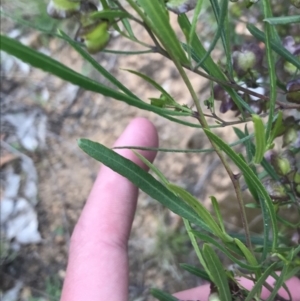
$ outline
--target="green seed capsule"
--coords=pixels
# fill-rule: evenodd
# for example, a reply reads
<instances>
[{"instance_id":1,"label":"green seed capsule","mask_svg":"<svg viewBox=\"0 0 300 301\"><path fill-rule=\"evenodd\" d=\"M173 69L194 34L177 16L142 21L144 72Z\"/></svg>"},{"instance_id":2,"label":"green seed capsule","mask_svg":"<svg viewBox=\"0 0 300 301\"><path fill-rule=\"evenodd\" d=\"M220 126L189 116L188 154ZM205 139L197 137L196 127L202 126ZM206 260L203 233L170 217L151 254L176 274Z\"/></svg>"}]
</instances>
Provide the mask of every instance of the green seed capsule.
<instances>
[{"instance_id":1,"label":"green seed capsule","mask_svg":"<svg viewBox=\"0 0 300 301\"><path fill-rule=\"evenodd\" d=\"M287 150L280 155L281 156L274 154L271 158L271 163L278 174L278 175L283 176L293 176L296 169L296 160L293 153L291 151Z\"/></svg>"},{"instance_id":2,"label":"green seed capsule","mask_svg":"<svg viewBox=\"0 0 300 301\"><path fill-rule=\"evenodd\" d=\"M298 135L297 130L293 127L291 127L287 129L283 136L283 143L282 147L284 147L296 141L298 137Z\"/></svg>"},{"instance_id":3,"label":"green seed capsule","mask_svg":"<svg viewBox=\"0 0 300 301\"><path fill-rule=\"evenodd\" d=\"M295 173L294 178L293 180L295 184L299 184L300 186L300 172L296 172L298 173Z\"/></svg>"},{"instance_id":4,"label":"green seed capsule","mask_svg":"<svg viewBox=\"0 0 300 301\"><path fill-rule=\"evenodd\" d=\"M278 201L285 201L289 198L286 192L284 187L281 183L271 179L264 181L263 184L266 190L272 199Z\"/></svg>"},{"instance_id":5,"label":"green seed capsule","mask_svg":"<svg viewBox=\"0 0 300 301\"><path fill-rule=\"evenodd\" d=\"M103 50L108 43L110 38L110 34L108 32L109 25L107 21L100 21L100 22L93 25L90 25L80 29L78 35L80 39L85 45L86 46L89 53L94 54Z\"/></svg>"},{"instance_id":6,"label":"green seed capsule","mask_svg":"<svg viewBox=\"0 0 300 301\"><path fill-rule=\"evenodd\" d=\"M67 18L79 12L81 7L81 5L80 1L76 0L71 1L69 0L51 0L48 5L47 7L47 11L48 15L52 17L52 18L61 19Z\"/></svg>"},{"instance_id":7,"label":"green seed capsule","mask_svg":"<svg viewBox=\"0 0 300 301\"><path fill-rule=\"evenodd\" d=\"M300 78L294 80L292 80L288 82L286 87L287 91L286 98L288 102L296 103L300 103Z\"/></svg>"}]
</instances>

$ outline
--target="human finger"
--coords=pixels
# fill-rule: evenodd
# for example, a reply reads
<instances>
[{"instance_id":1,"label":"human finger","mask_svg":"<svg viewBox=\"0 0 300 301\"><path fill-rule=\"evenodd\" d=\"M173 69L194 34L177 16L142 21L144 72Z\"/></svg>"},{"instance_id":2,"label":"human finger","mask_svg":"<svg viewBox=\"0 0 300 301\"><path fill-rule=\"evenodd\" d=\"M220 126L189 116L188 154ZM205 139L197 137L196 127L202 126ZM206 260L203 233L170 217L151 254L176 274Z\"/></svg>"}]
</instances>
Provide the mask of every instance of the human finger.
<instances>
[{"instance_id":1,"label":"human finger","mask_svg":"<svg viewBox=\"0 0 300 301\"><path fill-rule=\"evenodd\" d=\"M100 300L128 300L128 274L127 243L136 206L138 190L131 182L105 166L102 166L83 211L75 228L71 239L69 261L61 301ZM137 118L130 123L115 144L115 146L128 145L146 147L156 147L158 143L157 131L151 122L143 118ZM134 162L146 170L146 167L134 154L130 149L116 150L121 155ZM155 152L149 151L138 151L150 161L154 160Z\"/></svg>"}]
</instances>

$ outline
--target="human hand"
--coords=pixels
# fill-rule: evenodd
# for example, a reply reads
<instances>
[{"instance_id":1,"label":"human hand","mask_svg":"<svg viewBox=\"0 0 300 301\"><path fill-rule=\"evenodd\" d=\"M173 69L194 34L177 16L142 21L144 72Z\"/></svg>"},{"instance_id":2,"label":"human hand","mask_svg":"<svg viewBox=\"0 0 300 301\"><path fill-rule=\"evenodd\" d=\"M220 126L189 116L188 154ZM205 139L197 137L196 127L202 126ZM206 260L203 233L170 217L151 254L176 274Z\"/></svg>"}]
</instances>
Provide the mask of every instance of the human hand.
<instances>
[{"instance_id":1,"label":"human hand","mask_svg":"<svg viewBox=\"0 0 300 301\"><path fill-rule=\"evenodd\" d=\"M115 301L123 301L128 300L128 269L127 244L137 203L138 189L125 178L114 172L105 166L102 166L94 185L71 238L68 266L62 294L61 301ZM148 120L141 118L137 118L130 123L115 144L115 146L128 145L146 147L155 147L159 144L155 127ZM210 293L209 284L175 294L180 300L196 300L207 301ZM134 154L131 150L122 149L117 152L145 169L146 167ZM156 153L149 151L141 151L142 155L146 157L149 161L153 161ZM296 287L300 287L299 282ZM299 298L294 300L299 301Z\"/></svg>"}]
</instances>

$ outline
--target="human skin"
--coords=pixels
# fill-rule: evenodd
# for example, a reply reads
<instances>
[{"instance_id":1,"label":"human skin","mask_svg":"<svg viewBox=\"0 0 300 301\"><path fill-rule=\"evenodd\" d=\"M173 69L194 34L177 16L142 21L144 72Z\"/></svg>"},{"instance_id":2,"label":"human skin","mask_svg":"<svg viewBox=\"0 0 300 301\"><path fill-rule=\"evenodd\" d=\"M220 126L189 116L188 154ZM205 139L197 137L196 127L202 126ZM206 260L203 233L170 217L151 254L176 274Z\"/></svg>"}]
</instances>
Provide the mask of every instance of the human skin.
<instances>
[{"instance_id":1,"label":"human skin","mask_svg":"<svg viewBox=\"0 0 300 301\"><path fill-rule=\"evenodd\" d=\"M72 235L70 245L68 265L62 293L61 301L115 301L128 301L128 261L127 246L137 202L138 190L130 181L106 167L102 166L86 203ZM158 147L158 138L156 128L145 118L136 118L130 123L116 142L114 146L121 146L126 145L146 147ZM196 300L207 301L210 293L209 284L174 294L178 298L185 300ZM115 151L146 170L146 166L137 158L131 150L121 149ZM287 283L293 291L294 297L293 301L300 301L297 291L300 286L300 281L294 278L292 283ZM152 151L139 151L142 155L152 162L157 154ZM253 285L243 278L242 284L249 288Z\"/></svg>"}]
</instances>

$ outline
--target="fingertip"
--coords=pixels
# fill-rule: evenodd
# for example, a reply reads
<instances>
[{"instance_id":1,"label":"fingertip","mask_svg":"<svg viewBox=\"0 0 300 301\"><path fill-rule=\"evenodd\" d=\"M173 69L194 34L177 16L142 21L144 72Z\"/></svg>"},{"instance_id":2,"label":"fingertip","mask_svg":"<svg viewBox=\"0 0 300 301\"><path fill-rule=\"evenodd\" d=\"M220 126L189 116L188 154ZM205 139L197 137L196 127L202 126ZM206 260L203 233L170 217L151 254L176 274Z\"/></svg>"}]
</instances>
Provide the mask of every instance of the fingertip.
<instances>
[{"instance_id":1,"label":"fingertip","mask_svg":"<svg viewBox=\"0 0 300 301\"><path fill-rule=\"evenodd\" d=\"M153 123L147 119L139 117L132 120L128 125L122 134L116 142L115 141L114 147L125 146L130 146L154 148L158 148L158 135L157 130ZM125 157L131 160L142 167L146 169L145 165L138 159L130 149L120 149L115 151ZM156 155L157 151L144 151L138 150L138 152L151 162L153 161Z\"/></svg>"}]
</instances>

